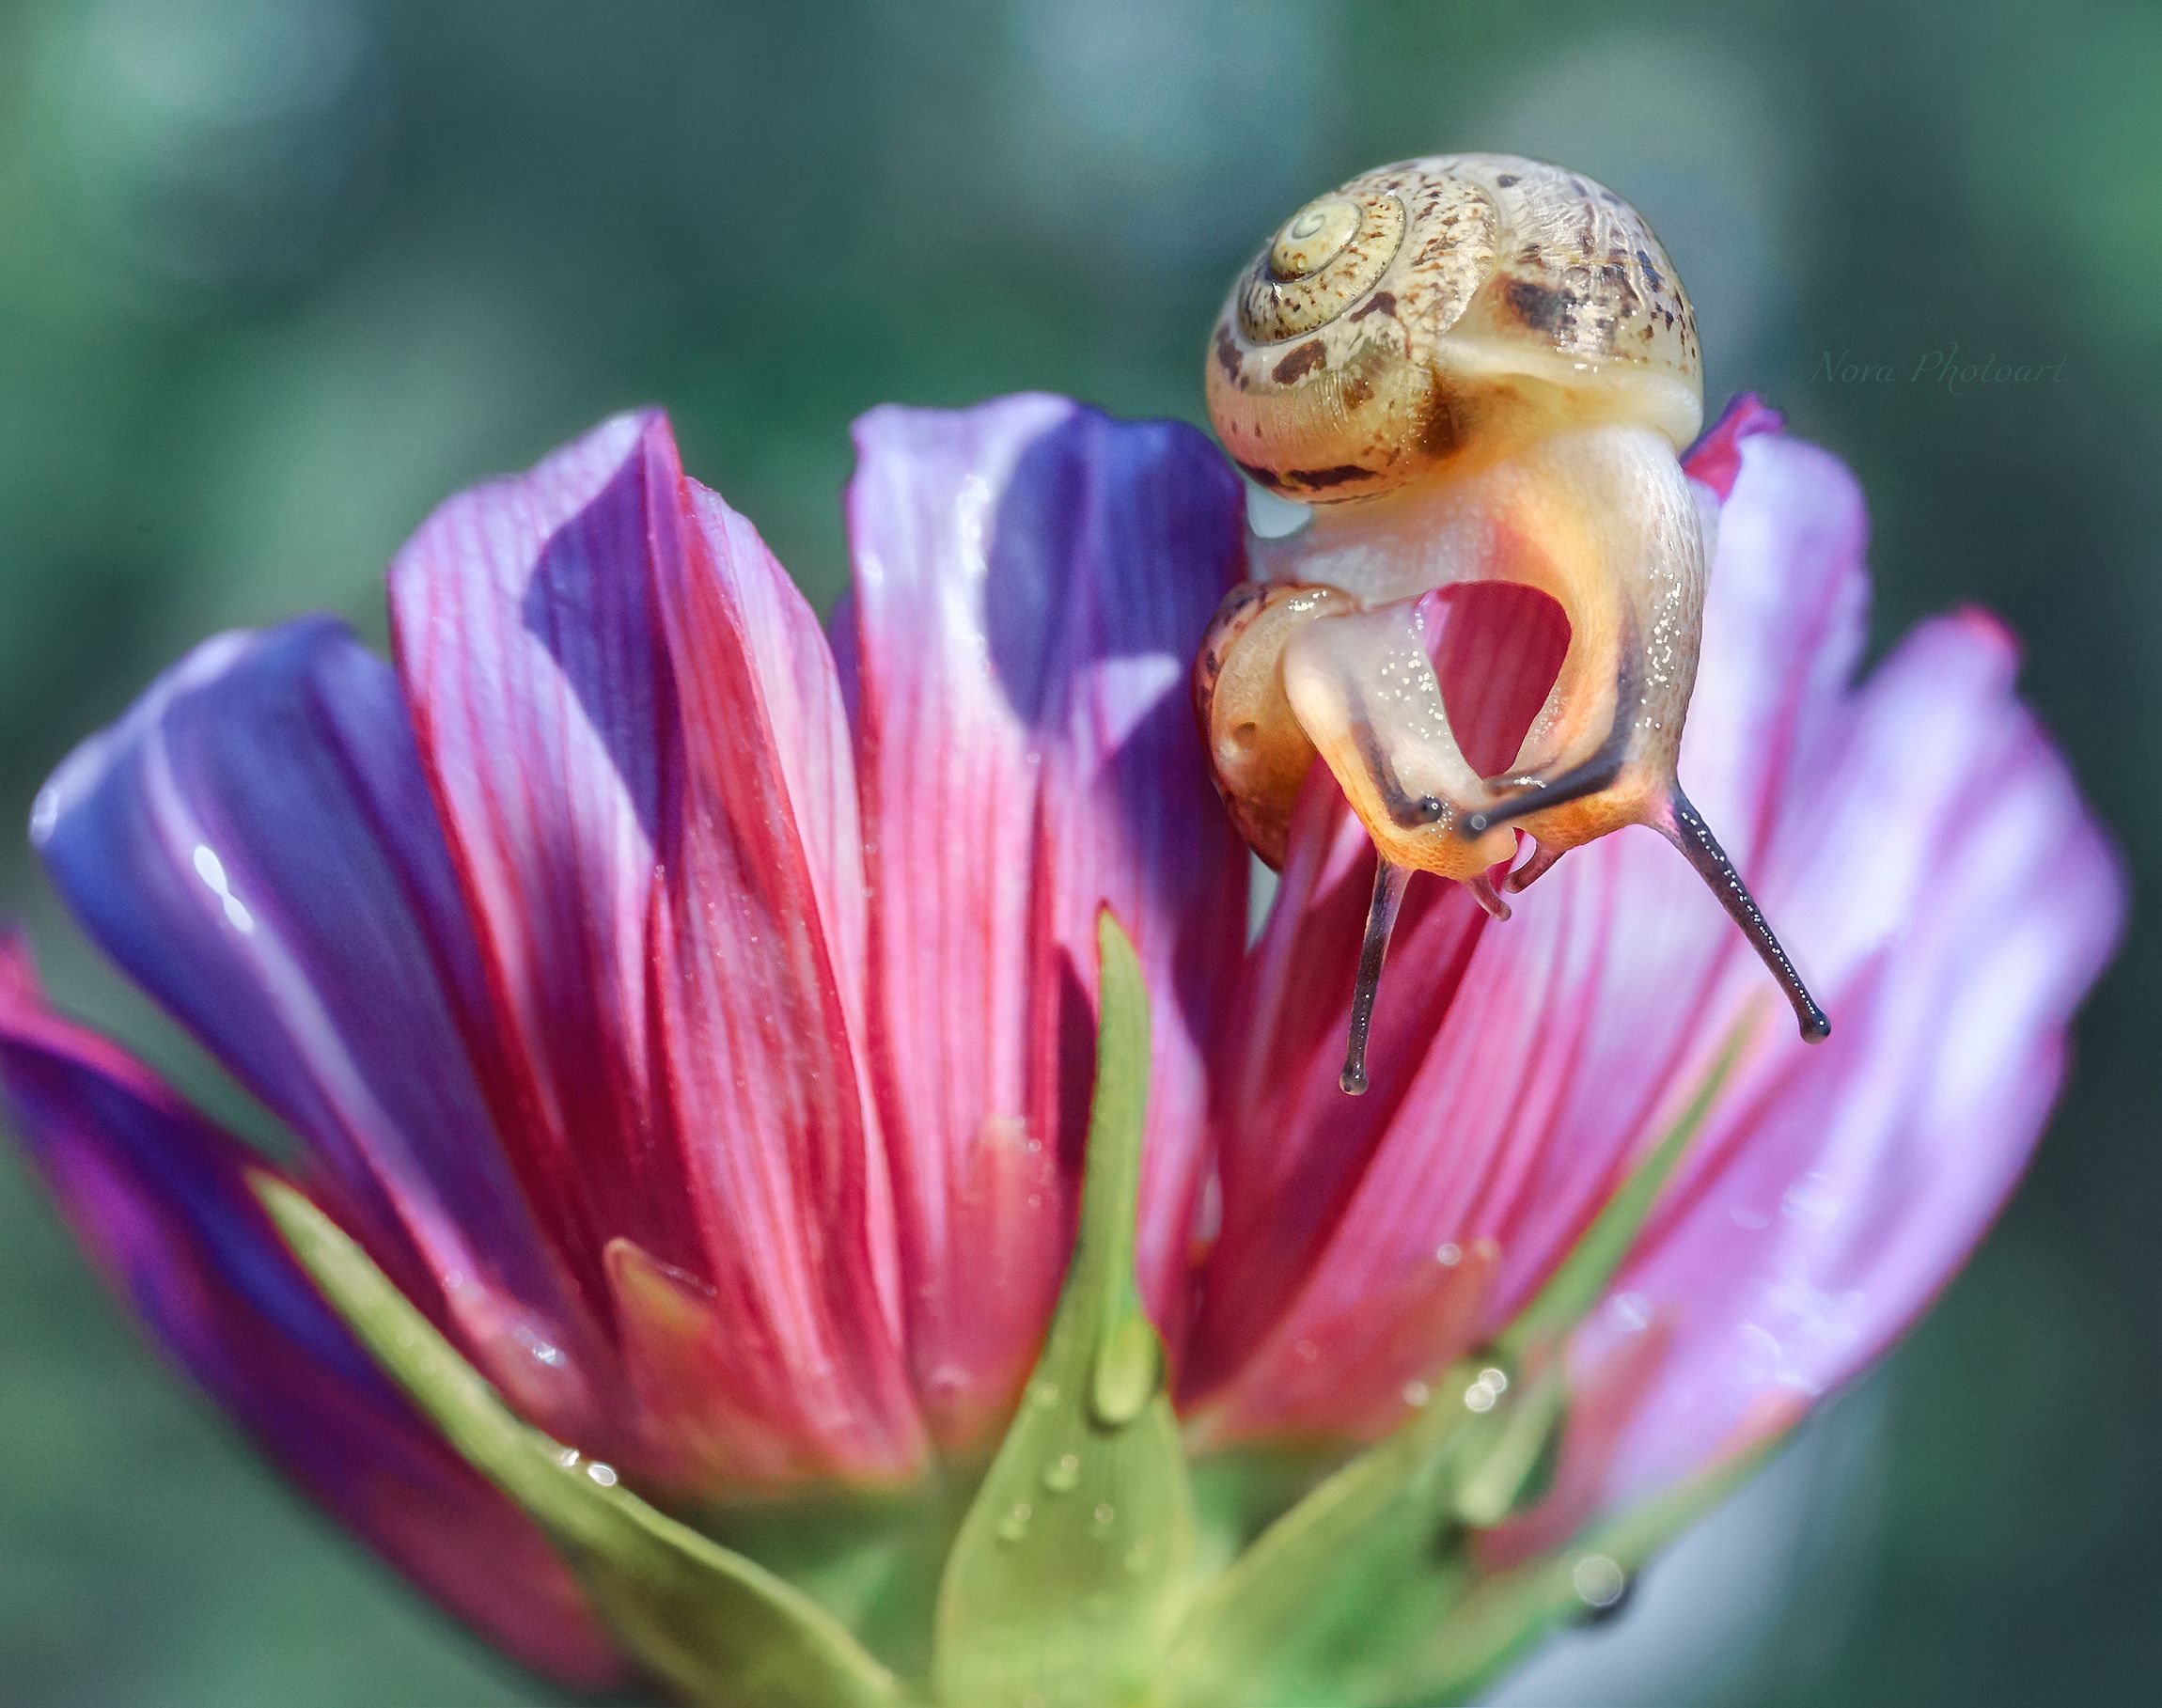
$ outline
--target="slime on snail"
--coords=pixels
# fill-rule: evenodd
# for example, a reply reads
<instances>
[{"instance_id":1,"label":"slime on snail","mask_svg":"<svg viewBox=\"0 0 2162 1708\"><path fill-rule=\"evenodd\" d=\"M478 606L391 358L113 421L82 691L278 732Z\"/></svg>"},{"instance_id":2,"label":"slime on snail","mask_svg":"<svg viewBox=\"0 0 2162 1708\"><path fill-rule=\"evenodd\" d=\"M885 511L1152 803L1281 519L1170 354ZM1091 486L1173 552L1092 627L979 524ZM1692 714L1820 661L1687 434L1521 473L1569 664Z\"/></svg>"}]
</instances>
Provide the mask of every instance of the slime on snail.
<instances>
[{"instance_id":1,"label":"slime on snail","mask_svg":"<svg viewBox=\"0 0 2162 1708\"><path fill-rule=\"evenodd\" d=\"M1391 928L1412 870L1462 882L1494 915L1568 851L1630 823L1656 829L1698 870L1780 985L1807 1040L1827 1037L1830 1026L1732 864L1679 784L1676 764L1700 641L1711 527L1678 461L1701 426L1701 375L1693 315L1667 254L1637 211L1581 174L1513 156L1457 155L1409 161L1367 173L1295 212L1232 290L1206 362L1208 410L1229 453L1262 487L1312 507L1310 522L1294 535L1248 541L1254 574L1220 608L1195 666L1195 701L1219 791L1247 842L1273 867L1283 860L1292 808L1312 760L1324 760L1378 850L1375 887L1353 1001L1343 1089L1366 1089L1365 1043ZM1509 583L1550 597L1569 625L1558 671L1509 764L1488 775L1465 757L1428 648L1423 596L1473 583ZM1521 831L1532 852L1512 870Z\"/></svg>"}]
</instances>

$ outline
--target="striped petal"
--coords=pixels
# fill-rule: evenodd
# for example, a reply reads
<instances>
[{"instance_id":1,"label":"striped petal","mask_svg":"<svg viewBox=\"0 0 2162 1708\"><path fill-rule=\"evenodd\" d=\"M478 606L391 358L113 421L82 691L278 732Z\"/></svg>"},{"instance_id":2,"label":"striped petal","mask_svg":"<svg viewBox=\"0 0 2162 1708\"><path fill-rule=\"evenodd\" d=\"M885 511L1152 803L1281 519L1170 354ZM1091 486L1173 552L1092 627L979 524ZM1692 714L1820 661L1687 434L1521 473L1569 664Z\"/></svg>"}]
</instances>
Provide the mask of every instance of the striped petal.
<instances>
[{"instance_id":1,"label":"striped petal","mask_svg":"<svg viewBox=\"0 0 2162 1708\"><path fill-rule=\"evenodd\" d=\"M1574 1355L1587 1373L1616 1368L1618 1344L1655 1325L1669 1341L1657 1378L1615 1434L1598 1496L1608 1503L1637 1499L1777 1429L1879 1355L1967 1256L2025 1167L2064 1075L2068 1021L2116 945L2124 915L2123 872L2056 751L2012 693L2016 660L2008 637L1990 619L1971 613L1928 624L1908 638L1857 696L1825 776L1792 804L1811 835L1778 870L1789 916L1845 977L1846 1013L1822 1061L1781 1040L1673 1190L1606 1308L1580 1334Z\"/></svg>"},{"instance_id":2,"label":"striped petal","mask_svg":"<svg viewBox=\"0 0 2162 1708\"><path fill-rule=\"evenodd\" d=\"M728 1345L690 1463L706 1481L814 1472L877 1478L904 1474L918 1450L914 1407L901 1371L892 1219L877 1126L861 1088L863 885L845 721L831 660L808 610L749 527L683 476L666 421L649 415L612 421L525 476L475 490L442 508L400 555L391 575L394 637L414 723L486 967L487 1000L464 1019L489 1044L491 1100L537 1215L602 1313L619 1322L633 1383L650 1392L659 1363L679 1370L686 1311L693 1340ZM626 1277L670 1276L670 1308L652 1317L656 1292Z\"/></svg>"},{"instance_id":3,"label":"striped petal","mask_svg":"<svg viewBox=\"0 0 2162 1708\"><path fill-rule=\"evenodd\" d=\"M870 1023L880 1104L893 1164L913 1371L938 1436L951 1445L975 1441L1008 1406L1035 1350L1071 1238L1094 1039L1096 914L1108 904L1136 943L1152 995L1153 1050L1139 1260L1151 1308L1174 1336L1186 1287L1189 1238L1201 1175L1202 1049L1221 1002L1219 970L1235 963L1245 928L1246 860L1208 785L1184 687L1190 661L1216 604L1241 567L1237 485L1203 439L1179 425L1120 423L1058 399L1020 396L955 415L884 408L858 423L859 467L848 497L856 582L838 645L853 678L870 900Z\"/></svg>"}]
</instances>

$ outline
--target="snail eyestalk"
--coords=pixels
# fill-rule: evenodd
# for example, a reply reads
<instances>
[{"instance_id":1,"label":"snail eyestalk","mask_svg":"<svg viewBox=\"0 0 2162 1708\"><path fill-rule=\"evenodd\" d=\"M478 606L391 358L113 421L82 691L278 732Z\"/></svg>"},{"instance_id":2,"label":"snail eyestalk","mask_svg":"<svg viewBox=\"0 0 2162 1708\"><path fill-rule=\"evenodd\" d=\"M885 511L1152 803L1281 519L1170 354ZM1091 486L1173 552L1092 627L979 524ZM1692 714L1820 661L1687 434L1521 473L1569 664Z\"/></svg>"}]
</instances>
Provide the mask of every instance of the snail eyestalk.
<instances>
[{"instance_id":1,"label":"snail eyestalk","mask_svg":"<svg viewBox=\"0 0 2162 1708\"><path fill-rule=\"evenodd\" d=\"M1809 1042L1821 1042L1830 1035L1830 1020L1815 1000L1747 887L1705 821L1678 787L1670 794L1666 814L1654 824L1684 856L1711 888L1780 986L1794 1010L1802 1038Z\"/></svg>"},{"instance_id":2,"label":"snail eyestalk","mask_svg":"<svg viewBox=\"0 0 2162 1708\"><path fill-rule=\"evenodd\" d=\"M1354 990L1346 1061L1339 1079L1341 1089L1349 1095L1361 1095L1369 1089L1366 1057L1373 1008L1392 931L1411 871L1384 859L1378 859L1373 893Z\"/></svg>"}]
</instances>

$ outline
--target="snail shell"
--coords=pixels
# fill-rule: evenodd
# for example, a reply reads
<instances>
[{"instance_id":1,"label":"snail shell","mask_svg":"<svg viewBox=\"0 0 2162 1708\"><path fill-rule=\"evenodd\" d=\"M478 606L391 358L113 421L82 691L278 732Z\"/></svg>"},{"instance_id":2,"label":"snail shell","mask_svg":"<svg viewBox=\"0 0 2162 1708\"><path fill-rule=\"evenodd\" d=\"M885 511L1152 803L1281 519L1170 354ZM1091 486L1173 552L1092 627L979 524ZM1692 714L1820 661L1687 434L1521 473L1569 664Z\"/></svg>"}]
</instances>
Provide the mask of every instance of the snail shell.
<instances>
[{"instance_id":1,"label":"snail shell","mask_svg":"<svg viewBox=\"0 0 2162 1708\"><path fill-rule=\"evenodd\" d=\"M1701 421L1700 363L1692 312L1667 255L1642 216L1612 192L1577 173L1514 156L1466 153L1404 162L1361 175L1296 212L1236 284L1215 330L1207 378L1208 409L1226 447L1252 478L1275 491L1317 504L1392 490L1478 446L1500 443L1499 423L1526 410L1630 419L1656 429L1679 449L1695 437Z\"/></svg>"}]
</instances>

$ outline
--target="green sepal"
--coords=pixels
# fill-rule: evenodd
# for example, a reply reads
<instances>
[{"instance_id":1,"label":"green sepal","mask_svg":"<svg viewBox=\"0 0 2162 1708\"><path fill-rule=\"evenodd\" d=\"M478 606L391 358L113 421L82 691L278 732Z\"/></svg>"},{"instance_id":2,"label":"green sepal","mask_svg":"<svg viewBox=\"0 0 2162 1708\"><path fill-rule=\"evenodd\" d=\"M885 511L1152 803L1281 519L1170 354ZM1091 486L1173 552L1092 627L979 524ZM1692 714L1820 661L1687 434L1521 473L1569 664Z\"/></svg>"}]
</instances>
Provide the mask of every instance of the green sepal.
<instances>
[{"instance_id":1,"label":"green sepal","mask_svg":"<svg viewBox=\"0 0 2162 1708\"><path fill-rule=\"evenodd\" d=\"M1099 920L1101 1011L1095 1082L1075 1247L1045 1342L1015 1416L964 1521L944 1574L937 1610L934 1675L939 1701L950 1708L1104 1708L1153 1700L1167 1620L1191 1571L1196 1523L1179 1429L1164 1380L1164 1349L1143 1310L1135 1277L1136 1223L1150 1055L1148 1004L1139 966L1131 945L1106 911Z\"/></svg>"},{"instance_id":2,"label":"green sepal","mask_svg":"<svg viewBox=\"0 0 2162 1708\"><path fill-rule=\"evenodd\" d=\"M1784 1443L1783 1435L1753 1449L1590 1530L1571 1545L1508 1572L1489 1575L1468 1590L1404 1663L1376 1682L1372 1694L1356 1699L1357 1708L1435 1708L1473 1700L1556 1629L1596 1614L1601 1606L1586 1592L1588 1568L1624 1589L1650 1559L1758 1474Z\"/></svg>"},{"instance_id":3,"label":"green sepal","mask_svg":"<svg viewBox=\"0 0 2162 1708\"><path fill-rule=\"evenodd\" d=\"M1174 1645L1174 1700L1202 1708L1337 1708L1401 1700L1391 1681L1424 1665L1437 1629L1449 1627L1465 1598L1485 1593L1465 1544L1473 1531L1498 1524L1535 1500L1550 1475L1567 1416L1560 1351L1567 1335L1605 1293L1737 1058L1747 1033L1738 1026L1682 1113L1608 1202L1548 1283L1487 1352L1457 1363L1430 1385L1427 1402L1388 1436L1335 1472L1268 1529L1194 1601Z\"/></svg>"},{"instance_id":4,"label":"green sepal","mask_svg":"<svg viewBox=\"0 0 2162 1708\"><path fill-rule=\"evenodd\" d=\"M790 1584L649 1505L617 1481L611 1468L582 1461L578 1453L521 1420L342 1230L300 1192L268 1174L256 1174L251 1183L289 1246L370 1354L475 1469L525 1512L559 1548L616 1638L642 1666L685 1701L716 1708L893 1708L911 1700L899 1684L837 1621Z\"/></svg>"},{"instance_id":5,"label":"green sepal","mask_svg":"<svg viewBox=\"0 0 2162 1708\"><path fill-rule=\"evenodd\" d=\"M1508 1421L1469 1410L1465 1396L1484 1380L1481 1361L1468 1359L1436 1378L1427 1405L1388 1436L1331 1475L1272 1526L1194 1601L1173 1644L1170 1699L1187 1708L1342 1708L1370 1700L1371 1682L1411 1650L1467 1588L1471 1567L1454 1540L1465 1529L1453 1510L1468 1471Z\"/></svg>"}]
</instances>

